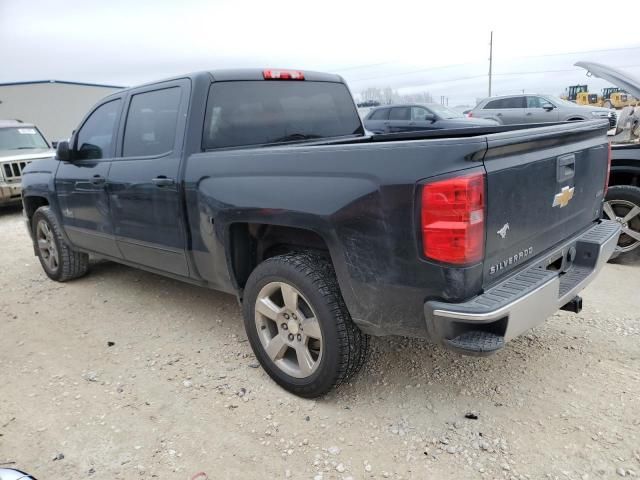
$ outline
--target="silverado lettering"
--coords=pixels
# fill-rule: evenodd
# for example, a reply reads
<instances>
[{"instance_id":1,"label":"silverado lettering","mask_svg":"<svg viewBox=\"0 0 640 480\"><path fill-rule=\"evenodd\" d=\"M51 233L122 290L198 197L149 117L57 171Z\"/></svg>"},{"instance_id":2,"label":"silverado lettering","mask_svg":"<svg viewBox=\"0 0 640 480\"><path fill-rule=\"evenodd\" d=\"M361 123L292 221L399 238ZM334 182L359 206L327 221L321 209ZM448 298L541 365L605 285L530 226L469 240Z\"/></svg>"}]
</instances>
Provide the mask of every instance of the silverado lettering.
<instances>
[{"instance_id":1,"label":"silverado lettering","mask_svg":"<svg viewBox=\"0 0 640 480\"><path fill-rule=\"evenodd\" d=\"M518 252L518 253L503 260L497 264L491 265L490 270L491 275L495 274L496 272L525 258L533 254L533 247L529 247L529 248Z\"/></svg>"}]
</instances>

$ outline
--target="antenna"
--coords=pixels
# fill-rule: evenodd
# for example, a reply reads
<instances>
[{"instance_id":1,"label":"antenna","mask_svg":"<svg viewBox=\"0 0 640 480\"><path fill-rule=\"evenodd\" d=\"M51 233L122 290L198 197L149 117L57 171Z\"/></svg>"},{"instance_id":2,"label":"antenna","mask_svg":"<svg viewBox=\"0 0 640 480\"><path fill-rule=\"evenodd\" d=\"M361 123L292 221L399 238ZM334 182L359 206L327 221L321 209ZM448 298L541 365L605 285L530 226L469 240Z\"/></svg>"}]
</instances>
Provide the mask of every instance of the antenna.
<instances>
[{"instance_id":1,"label":"antenna","mask_svg":"<svg viewBox=\"0 0 640 480\"><path fill-rule=\"evenodd\" d=\"M490 40L489 47L490 45L489 58L489 75L488 73L489 81L488 92L488 96L491 97L492 93L492 59L493 37L493 31L491 31L490 36Z\"/></svg>"}]
</instances>

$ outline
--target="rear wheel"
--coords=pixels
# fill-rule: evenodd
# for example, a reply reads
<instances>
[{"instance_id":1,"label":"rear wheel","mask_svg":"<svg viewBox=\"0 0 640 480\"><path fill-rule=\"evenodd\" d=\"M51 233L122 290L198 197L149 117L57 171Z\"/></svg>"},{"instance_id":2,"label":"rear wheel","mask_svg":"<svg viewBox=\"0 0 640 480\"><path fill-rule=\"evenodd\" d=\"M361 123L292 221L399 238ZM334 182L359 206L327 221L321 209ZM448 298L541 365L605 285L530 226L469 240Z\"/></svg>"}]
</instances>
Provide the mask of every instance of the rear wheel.
<instances>
[{"instance_id":1,"label":"rear wheel","mask_svg":"<svg viewBox=\"0 0 640 480\"><path fill-rule=\"evenodd\" d=\"M300 396L310 398L322 395L351 377L362 367L368 355L369 339L352 321L340 292L333 269L329 261L322 256L311 253L289 253L271 258L258 265L247 281L243 306L245 328L251 345L256 357L270 377L288 391Z\"/></svg>"},{"instance_id":2,"label":"rear wheel","mask_svg":"<svg viewBox=\"0 0 640 480\"><path fill-rule=\"evenodd\" d=\"M31 223L36 244L37 255L44 270L49 278L61 282L71 280L85 275L89 267L89 258L87 254L75 251L66 243L61 233L61 229L55 216L48 206L42 206L34 213Z\"/></svg>"},{"instance_id":3,"label":"rear wheel","mask_svg":"<svg viewBox=\"0 0 640 480\"><path fill-rule=\"evenodd\" d=\"M613 258L623 253L626 253L637 248L640 244L640 188L628 185L616 185L608 188L603 209L603 217L621 223L622 230Z\"/></svg>"}]
</instances>

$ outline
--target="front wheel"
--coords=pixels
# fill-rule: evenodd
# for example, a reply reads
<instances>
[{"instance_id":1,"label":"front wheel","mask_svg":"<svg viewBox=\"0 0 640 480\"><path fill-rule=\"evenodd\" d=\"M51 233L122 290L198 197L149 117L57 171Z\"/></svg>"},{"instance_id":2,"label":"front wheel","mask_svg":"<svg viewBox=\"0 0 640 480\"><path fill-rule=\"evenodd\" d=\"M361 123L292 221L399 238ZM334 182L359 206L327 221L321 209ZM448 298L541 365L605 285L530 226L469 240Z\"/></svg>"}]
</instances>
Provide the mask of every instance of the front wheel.
<instances>
[{"instance_id":1,"label":"front wheel","mask_svg":"<svg viewBox=\"0 0 640 480\"><path fill-rule=\"evenodd\" d=\"M613 258L636 249L640 244L640 188L628 185L615 185L608 188L603 209L603 217L620 223L622 227L622 232L619 238Z\"/></svg>"},{"instance_id":2,"label":"front wheel","mask_svg":"<svg viewBox=\"0 0 640 480\"><path fill-rule=\"evenodd\" d=\"M47 205L36 210L31 221L33 237L36 244L36 251L42 267L49 278L56 281L63 282L83 276L87 273L89 266L89 256L85 253L74 251L65 241L62 235L60 226L55 216Z\"/></svg>"},{"instance_id":3,"label":"front wheel","mask_svg":"<svg viewBox=\"0 0 640 480\"><path fill-rule=\"evenodd\" d=\"M258 265L247 281L243 303L244 322L249 341L258 361L274 381L287 390L302 397L311 398L322 395L351 377L361 368L368 354L369 338L353 323L340 292L332 265L326 258L313 253L289 253L270 258Z\"/></svg>"}]
</instances>

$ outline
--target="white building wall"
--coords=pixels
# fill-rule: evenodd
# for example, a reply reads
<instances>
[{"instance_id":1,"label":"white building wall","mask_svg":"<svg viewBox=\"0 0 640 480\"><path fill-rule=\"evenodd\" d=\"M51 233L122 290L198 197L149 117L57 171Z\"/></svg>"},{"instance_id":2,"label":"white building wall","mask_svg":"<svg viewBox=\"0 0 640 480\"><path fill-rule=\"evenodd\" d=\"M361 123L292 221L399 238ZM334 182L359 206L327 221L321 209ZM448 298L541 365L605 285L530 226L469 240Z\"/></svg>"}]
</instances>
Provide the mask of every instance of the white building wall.
<instances>
[{"instance_id":1,"label":"white building wall","mask_svg":"<svg viewBox=\"0 0 640 480\"><path fill-rule=\"evenodd\" d=\"M38 83L11 85L0 85L0 119L19 119L26 122L35 124L50 142L68 138L81 120L96 102L120 88L114 87L91 86L50 82L48 83Z\"/></svg>"}]
</instances>

